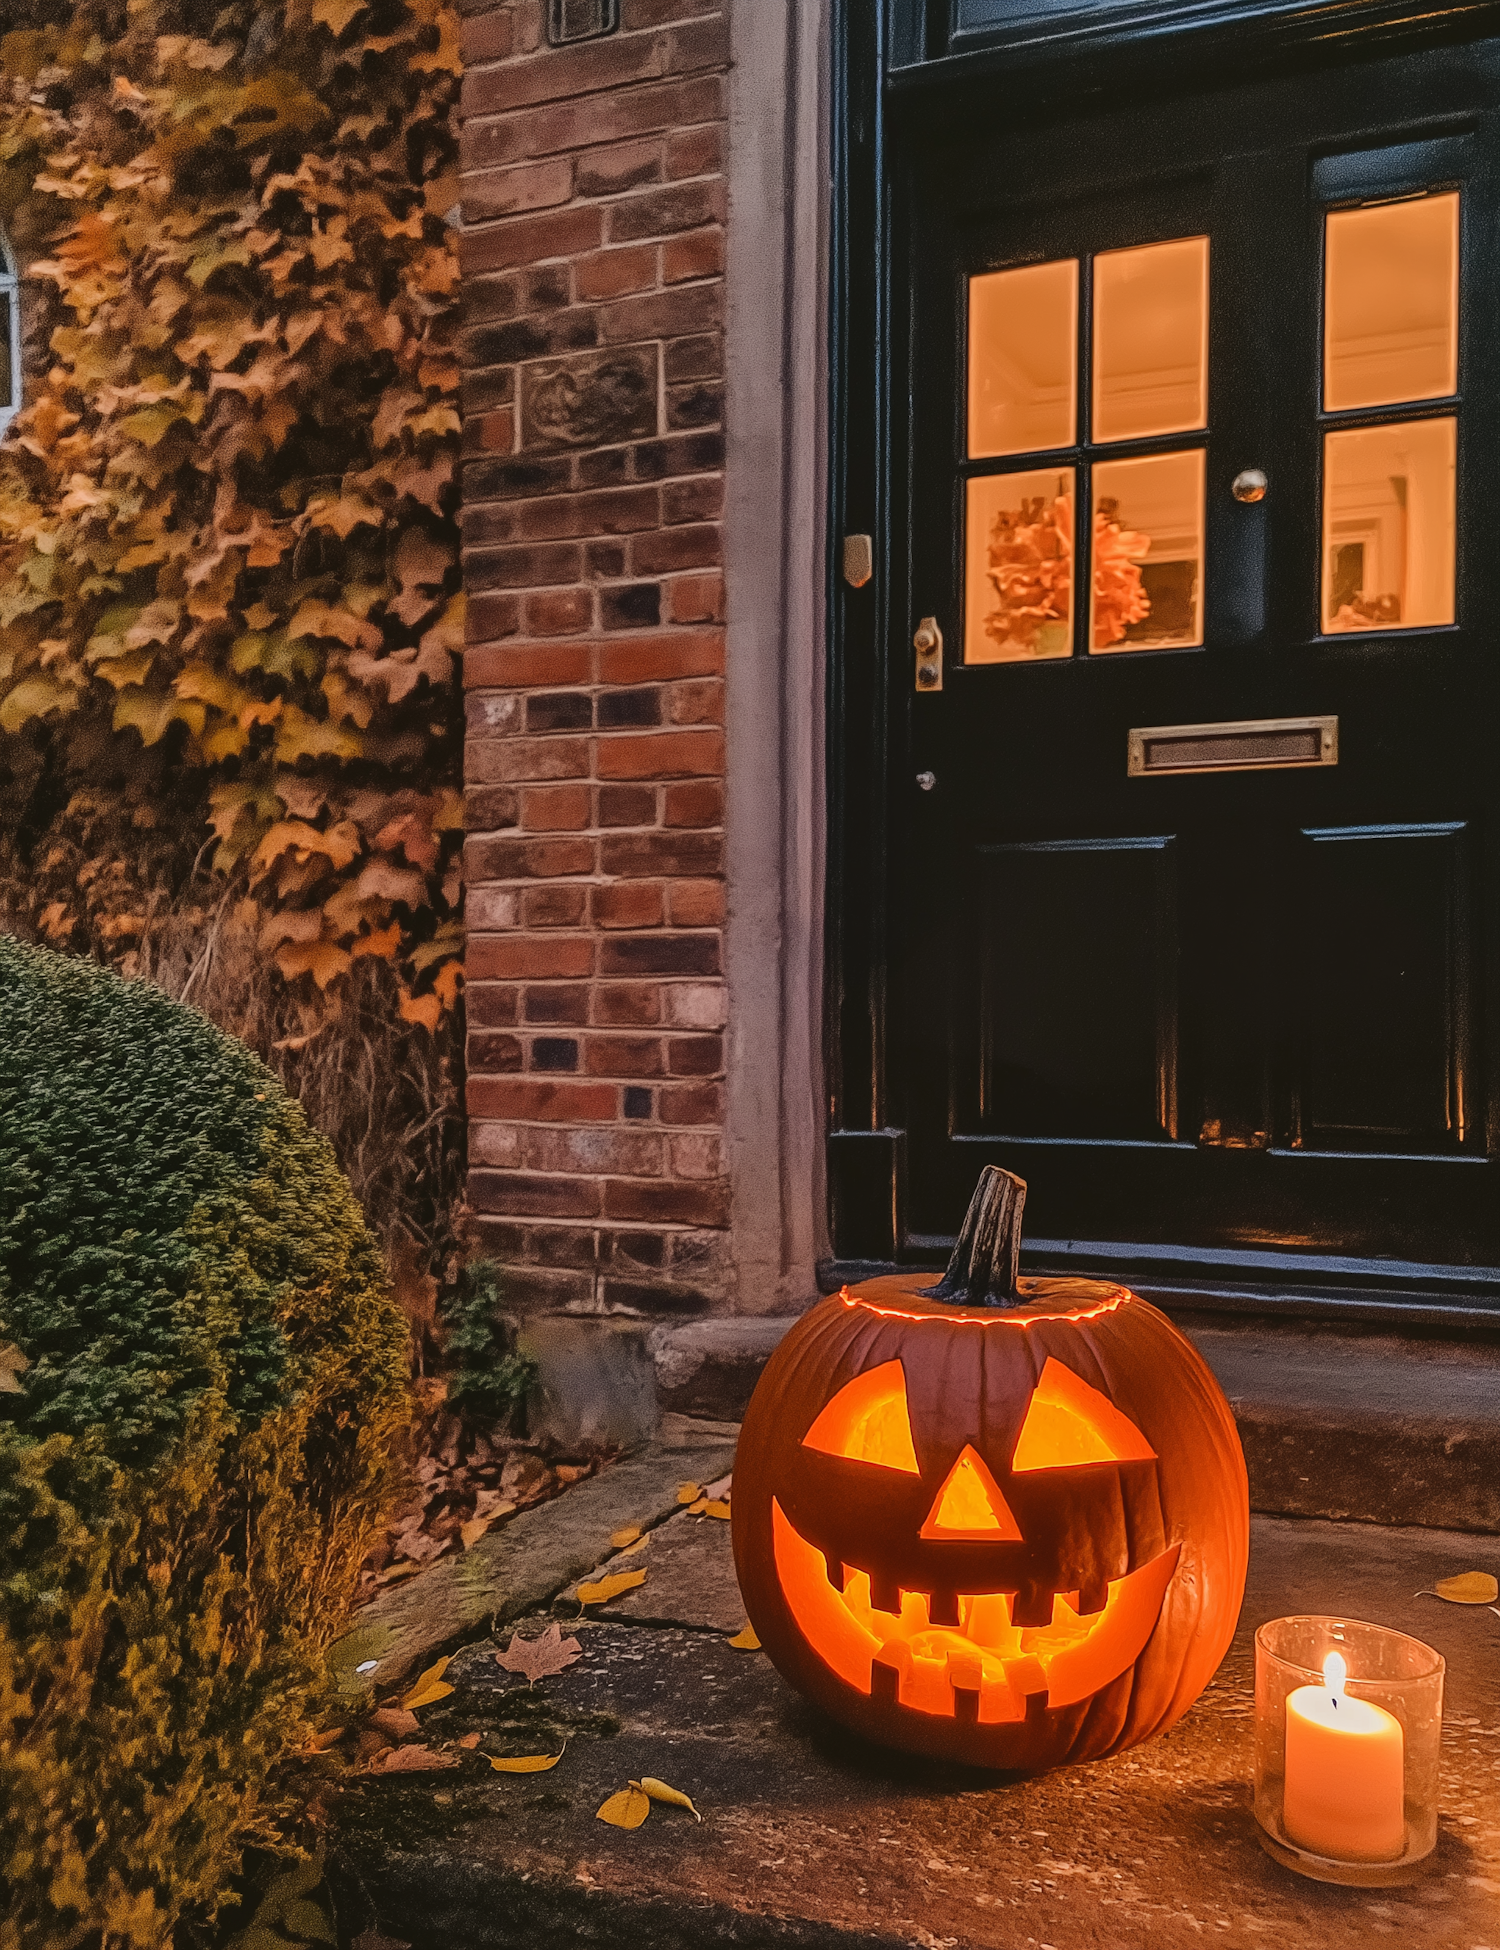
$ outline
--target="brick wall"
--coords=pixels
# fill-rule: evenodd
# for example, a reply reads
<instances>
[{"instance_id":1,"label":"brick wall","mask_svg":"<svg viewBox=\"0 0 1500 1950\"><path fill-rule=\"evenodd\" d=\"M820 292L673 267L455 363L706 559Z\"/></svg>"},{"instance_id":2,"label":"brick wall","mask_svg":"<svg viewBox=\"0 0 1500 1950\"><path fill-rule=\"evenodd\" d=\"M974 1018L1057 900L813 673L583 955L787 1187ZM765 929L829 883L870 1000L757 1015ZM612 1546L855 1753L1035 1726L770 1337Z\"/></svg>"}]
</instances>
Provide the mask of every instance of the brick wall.
<instances>
[{"instance_id":1,"label":"brick wall","mask_svg":"<svg viewBox=\"0 0 1500 1950\"><path fill-rule=\"evenodd\" d=\"M721 545L725 15L719 0L623 0L618 33L562 49L546 46L543 0L464 1L465 557L469 599L467 804L470 1196L486 1251L508 1268L507 1297L522 1309L690 1311L731 1300L723 1120L723 585Z\"/></svg>"}]
</instances>

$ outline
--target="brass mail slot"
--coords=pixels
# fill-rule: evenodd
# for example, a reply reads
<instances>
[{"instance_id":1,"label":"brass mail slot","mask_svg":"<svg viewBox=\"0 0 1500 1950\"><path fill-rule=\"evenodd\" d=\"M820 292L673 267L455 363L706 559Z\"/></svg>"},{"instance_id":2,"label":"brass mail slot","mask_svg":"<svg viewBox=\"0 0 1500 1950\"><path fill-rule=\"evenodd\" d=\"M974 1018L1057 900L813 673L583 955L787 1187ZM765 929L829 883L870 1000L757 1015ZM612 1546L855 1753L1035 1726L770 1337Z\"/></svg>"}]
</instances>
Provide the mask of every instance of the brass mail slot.
<instances>
[{"instance_id":1,"label":"brass mail slot","mask_svg":"<svg viewBox=\"0 0 1500 1950\"><path fill-rule=\"evenodd\" d=\"M1336 716L1310 717L1135 728L1128 732L1127 773L1131 777L1294 767L1335 765L1338 761L1338 720Z\"/></svg>"}]
</instances>

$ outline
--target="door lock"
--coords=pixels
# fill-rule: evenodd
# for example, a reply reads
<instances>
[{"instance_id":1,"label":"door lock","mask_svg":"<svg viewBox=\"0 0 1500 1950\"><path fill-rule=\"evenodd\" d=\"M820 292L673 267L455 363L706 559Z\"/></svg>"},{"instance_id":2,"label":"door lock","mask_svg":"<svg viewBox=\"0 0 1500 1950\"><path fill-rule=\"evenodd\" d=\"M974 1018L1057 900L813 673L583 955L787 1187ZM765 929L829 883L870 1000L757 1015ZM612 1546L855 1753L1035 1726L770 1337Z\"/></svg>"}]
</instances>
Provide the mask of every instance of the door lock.
<instances>
[{"instance_id":1,"label":"door lock","mask_svg":"<svg viewBox=\"0 0 1500 1950\"><path fill-rule=\"evenodd\" d=\"M916 653L915 686L918 691L937 691L943 688L943 640L941 631L935 618L928 616L921 619L913 640Z\"/></svg>"}]
</instances>

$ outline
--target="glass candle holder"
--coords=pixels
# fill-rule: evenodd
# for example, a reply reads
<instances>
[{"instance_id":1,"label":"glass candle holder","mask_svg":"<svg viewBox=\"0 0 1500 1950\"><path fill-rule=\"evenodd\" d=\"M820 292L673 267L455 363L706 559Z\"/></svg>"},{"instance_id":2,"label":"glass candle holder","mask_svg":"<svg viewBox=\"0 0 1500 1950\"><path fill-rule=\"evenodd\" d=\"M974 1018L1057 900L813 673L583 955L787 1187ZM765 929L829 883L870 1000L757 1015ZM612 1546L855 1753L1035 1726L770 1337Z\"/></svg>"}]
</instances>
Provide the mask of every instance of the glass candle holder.
<instances>
[{"instance_id":1,"label":"glass candle holder","mask_svg":"<svg viewBox=\"0 0 1500 1950\"><path fill-rule=\"evenodd\" d=\"M1303 1615L1275 1620L1259 1627L1255 1639L1256 1707L1254 1810L1261 1845L1274 1859L1312 1879L1374 1888L1412 1880L1436 1843L1444 1659L1430 1647L1405 1634L1356 1620Z\"/></svg>"}]
</instances>

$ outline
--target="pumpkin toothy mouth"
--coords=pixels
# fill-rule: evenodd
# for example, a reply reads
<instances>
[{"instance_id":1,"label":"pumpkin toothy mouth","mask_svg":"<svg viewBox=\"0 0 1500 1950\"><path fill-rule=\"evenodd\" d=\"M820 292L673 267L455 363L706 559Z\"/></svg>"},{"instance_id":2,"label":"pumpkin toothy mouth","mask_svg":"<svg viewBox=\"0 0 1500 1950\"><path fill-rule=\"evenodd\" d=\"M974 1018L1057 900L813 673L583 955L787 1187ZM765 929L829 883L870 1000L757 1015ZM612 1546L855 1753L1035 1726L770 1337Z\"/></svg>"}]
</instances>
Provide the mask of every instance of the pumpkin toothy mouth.
<instances>
[{"instance_id":1,"label":"pumpkin toothy mouth","mask_svg":"<svg viewBox=\"0 0 1500 1950\"><path fill-rule=\"evenodd\" d=\"M986 1725L1026 1719L1029 1709L1066 1707L1087 1699L1131 1668L1152 1636L1181 1550L1176 1545L1109 1585L1104 1605L1092 1615L1080 1615L1078 1592L1053 1593L1051 1622L1030 1628L1011 1623L1011 1593L959 1594L959 1626L931 1624L928 1593L902 1590L899 1615L873 1608L868 1574L846 1567L842 1592L831 1583L823 1553L804 1539L772 1498L773 1541L779 1581L792 1615L808 1644L846 1683L863 1693L913 1710Z\"/></svg>"}]
</instances>

